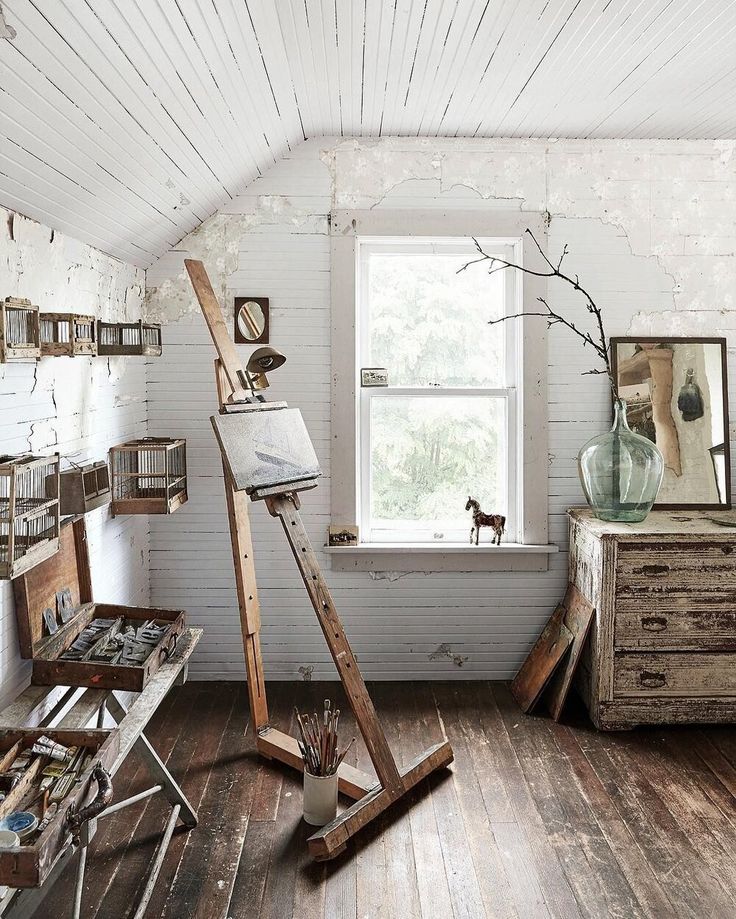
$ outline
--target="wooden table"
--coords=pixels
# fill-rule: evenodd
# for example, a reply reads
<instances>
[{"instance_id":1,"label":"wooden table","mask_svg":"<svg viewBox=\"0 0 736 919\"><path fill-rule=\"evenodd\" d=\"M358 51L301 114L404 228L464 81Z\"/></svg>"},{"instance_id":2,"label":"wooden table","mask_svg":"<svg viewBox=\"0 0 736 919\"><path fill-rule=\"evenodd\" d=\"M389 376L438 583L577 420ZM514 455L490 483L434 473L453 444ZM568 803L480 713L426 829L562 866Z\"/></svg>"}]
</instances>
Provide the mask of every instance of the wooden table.
<instances>
[{"instance_id":1,"label":"wooden table","mask_svg":"<svg viewBox=\"0 0 736 919\"><path fill-rule=\"evenodd\" d=\"M180 788L144 734L146 727L171 688L186 681L189 660L202 634L202 629L188 628L183 633L172 656L156 673L140 694L116 693L109 690L30 686L9 706L0 713L0 728L35 727L83 728L91 723L101 727L107 712L118 723L120 746L118 755L110 770L113 779L132 749L136 749L147 765L156 784L134 796L112 804L96 819L85 823L79 845L74 845L70 835L43 887L18 890L10 889L0 902L0 915L14 919L27 919L32 916L74 855L79 852L76 889L72 917L79 919L88 844L96 833L97 821L157 793L162 793L171 804L171 812L154 857L142 896L134 914L135 919L142 919L156 883L171 838L178 820L190 829L197 825L197 815Z\"/></svg>"}]
</instances>

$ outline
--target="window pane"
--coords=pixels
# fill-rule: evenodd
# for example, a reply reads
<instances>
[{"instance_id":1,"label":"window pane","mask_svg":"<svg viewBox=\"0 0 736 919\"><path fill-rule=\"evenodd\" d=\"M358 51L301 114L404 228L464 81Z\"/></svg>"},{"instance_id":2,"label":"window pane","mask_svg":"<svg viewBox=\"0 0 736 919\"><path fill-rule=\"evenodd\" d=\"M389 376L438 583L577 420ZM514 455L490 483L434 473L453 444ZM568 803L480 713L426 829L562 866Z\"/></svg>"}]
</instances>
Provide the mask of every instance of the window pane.
<instances>
[{"instance_id":1,"label":"window pane","mask_svg":"<svg viewBox=\"0 0 736 919\"><path fill-rule=\"evenodd\" d=\"M371 366L388 368L390 386L504 386L504 334L502 326L489 327L488 320L503 316L505 272L488 273L487 265L477 264L458 275L456 272L474 256L470 250L467 255L433 254L370 254L368 283L370 358Z\"/></svg>"},{"instance_id":2,"label":"window pane","mask_svg":"<svg viewBox=\"0 0 736 919\"><path fill-rule=\"evenodd\" d=\"M469 494L478 499L484 512L506 514L506 469L505 400L491 397L432 396L394 397L376 394L371 398L372 484L370 515L372 529L425 530L429 538L457 537L470 531L470 514L464 510Z\"/></svg>"}]
</instances>

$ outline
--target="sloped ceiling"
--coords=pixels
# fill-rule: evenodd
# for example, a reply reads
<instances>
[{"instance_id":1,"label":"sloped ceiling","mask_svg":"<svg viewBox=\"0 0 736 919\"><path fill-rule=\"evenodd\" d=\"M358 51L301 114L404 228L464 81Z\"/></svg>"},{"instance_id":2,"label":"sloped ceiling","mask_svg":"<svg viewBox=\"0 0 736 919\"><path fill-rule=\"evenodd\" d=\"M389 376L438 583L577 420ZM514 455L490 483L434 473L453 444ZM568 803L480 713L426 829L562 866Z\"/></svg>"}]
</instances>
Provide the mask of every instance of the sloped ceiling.
<instances>
[{"instance_id":1,"label":"sloped ceiling","mask_svg":"<svg viewBox=\"0 0 736 919\"><path fill-rule=\"evenodd\" d=\"M736 3L732 0L3 0L0 22L0 202L136 265L147 266L305 137L344 135L697 138L736 137Z\"/></svg>"}]
</instances>

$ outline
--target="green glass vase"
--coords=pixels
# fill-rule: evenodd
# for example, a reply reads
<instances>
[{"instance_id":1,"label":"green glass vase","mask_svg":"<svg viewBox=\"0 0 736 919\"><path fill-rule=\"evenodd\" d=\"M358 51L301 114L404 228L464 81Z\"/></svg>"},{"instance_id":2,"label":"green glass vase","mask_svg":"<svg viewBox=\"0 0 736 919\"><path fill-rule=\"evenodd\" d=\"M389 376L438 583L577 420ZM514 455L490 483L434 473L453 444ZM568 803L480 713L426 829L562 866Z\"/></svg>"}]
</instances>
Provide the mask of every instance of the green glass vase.
<instances>
[{"instance_id":1,"label":"green glass vase","mask_svg":"<svg viewBox=\"0 0 736 919\"><path fill-rule=\"evenodd\" d=\"M655 502L663 478L664 464L660 451L652 441L631 431L627 422L625 401L620 400L615 403L614 423L611 431L590 440L582 448L578 456L579 475L588 502L597 517L605 521L636 522L644 520Z\"/></svg>"}]
</instances>

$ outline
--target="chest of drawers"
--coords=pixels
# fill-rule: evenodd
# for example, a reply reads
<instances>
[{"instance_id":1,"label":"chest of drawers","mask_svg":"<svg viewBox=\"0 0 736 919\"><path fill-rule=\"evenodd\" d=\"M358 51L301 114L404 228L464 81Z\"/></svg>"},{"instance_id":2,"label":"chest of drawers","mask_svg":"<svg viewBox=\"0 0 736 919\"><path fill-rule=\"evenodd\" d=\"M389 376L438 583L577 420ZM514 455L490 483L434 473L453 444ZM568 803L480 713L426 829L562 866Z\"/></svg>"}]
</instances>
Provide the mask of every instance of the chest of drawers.
<instances>
[{"instance_id":1,"label":"chest of drawers","mask_svg":"<svg viewBox=\"0 0 736 919\"><path fill-rule=\"evenodd\" d=\"M575 681L595 724L602 729L622 729L642 724L736 722L736 512L713 512L718 519L733 520L733 527L723 527L701 512L655 511L641 524L617 524L597 520L587 508L570 510L570 580L594 606L597 612Z\"/></svg>"}]
</instances>

